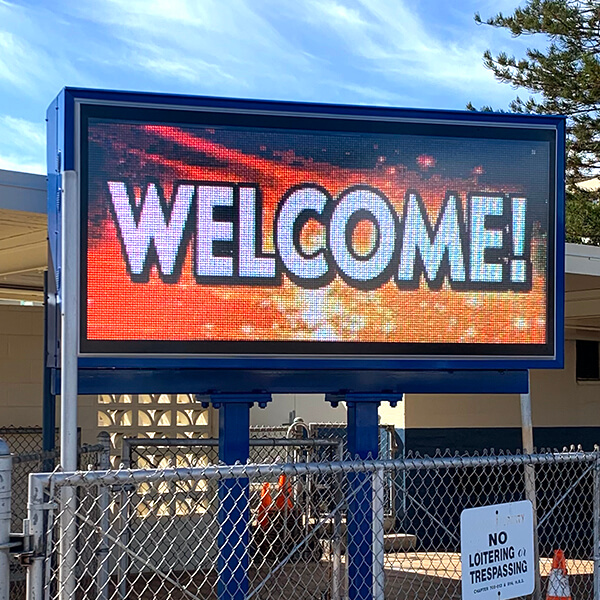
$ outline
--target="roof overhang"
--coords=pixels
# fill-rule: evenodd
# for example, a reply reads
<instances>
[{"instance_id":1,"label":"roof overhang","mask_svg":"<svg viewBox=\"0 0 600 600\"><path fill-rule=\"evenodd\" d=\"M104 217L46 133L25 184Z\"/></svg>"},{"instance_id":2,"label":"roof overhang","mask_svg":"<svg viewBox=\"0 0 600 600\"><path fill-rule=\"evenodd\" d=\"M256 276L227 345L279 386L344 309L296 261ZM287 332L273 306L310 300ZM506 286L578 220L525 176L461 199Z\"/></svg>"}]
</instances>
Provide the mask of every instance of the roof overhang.
<instances>
[{"instance_id":1,"label":"roof overhang","mask_svg":"<svg viewBox=\"0 0 600 600\"><path fill-rule=\"evenodd\" d=\"M47 266L46 176L0 170L0 300L19 301L43 301L43 272Z\"/></svg>"}]
</instances>

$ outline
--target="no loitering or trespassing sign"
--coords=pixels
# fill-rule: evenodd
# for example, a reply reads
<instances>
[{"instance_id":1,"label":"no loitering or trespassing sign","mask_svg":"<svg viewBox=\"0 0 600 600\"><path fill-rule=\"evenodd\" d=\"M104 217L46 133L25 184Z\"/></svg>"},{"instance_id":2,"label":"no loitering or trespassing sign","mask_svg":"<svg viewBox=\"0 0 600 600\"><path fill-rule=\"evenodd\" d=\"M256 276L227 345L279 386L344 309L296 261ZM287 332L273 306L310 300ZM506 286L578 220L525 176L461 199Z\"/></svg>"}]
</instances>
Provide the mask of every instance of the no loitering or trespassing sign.
<instances>
[{"instance_id":1,"label":"no loitering or trespassing sign","mask_svg":"<svg viewBox=\"0 0 600 600\"><path fill-rule=\"evenodd\" d=\"M462 600L505 600L531 594L534 590L535 570L533 511L531 501L524 501L479 507L464 510L461 514L461 554L462 576Z\"/></svg>"}]
</instances>

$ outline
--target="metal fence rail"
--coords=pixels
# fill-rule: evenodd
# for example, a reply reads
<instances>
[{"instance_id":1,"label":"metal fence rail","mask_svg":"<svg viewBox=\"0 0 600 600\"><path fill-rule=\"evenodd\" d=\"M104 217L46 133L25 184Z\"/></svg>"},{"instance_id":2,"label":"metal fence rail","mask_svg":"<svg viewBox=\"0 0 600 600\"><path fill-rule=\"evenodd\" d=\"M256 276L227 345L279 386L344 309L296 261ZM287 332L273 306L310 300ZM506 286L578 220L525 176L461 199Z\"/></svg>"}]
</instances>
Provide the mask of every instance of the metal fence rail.
<instances>
[{"instance_id":1,"label":"metal fence rail","mask_svg":"<svg viewBox=\"0 0 600 600\"><path fill-rule=\"evenodd\" d=\"M536 476L541 577L546 582L554 548L566 551L573 600L592 598L598 578L598 559L593 550L599 543L600 453L568 452L530 455L444 456L398 460L283 463L40 474L31 476L28 521L33 540L29 581L30 598L120 600L126 598L190 599L261 598L311 599L356 597L356 589L368 589L375 598L439 599L460 597L460 512L470 507L524 499L524 468L534 468ZM76 525L75 546L61 549L62 534L59 525L66 514ZM386 480L393 484L399 508L391 519L385 515L383 497ZM358 537L351 532L366 522L370 526ZM65 486L74 489L77 494L62 495Z\"/></svg>"},{"instance_id":2,"label":"metal fence rail","mask_svg":"<svg viewBox=\"0 0 600 600\"><path fill-rule=\"evenodd\" d=\"M123 467L131 468L202 467L219 463L218 450L219 440L215 438L152 438L122 438L122 457ZM250 439L250 463L287 462L315 462L330 461L343 458L343 441L334 439L297 439L260 437Z\"/></svg>"}]
</instances>

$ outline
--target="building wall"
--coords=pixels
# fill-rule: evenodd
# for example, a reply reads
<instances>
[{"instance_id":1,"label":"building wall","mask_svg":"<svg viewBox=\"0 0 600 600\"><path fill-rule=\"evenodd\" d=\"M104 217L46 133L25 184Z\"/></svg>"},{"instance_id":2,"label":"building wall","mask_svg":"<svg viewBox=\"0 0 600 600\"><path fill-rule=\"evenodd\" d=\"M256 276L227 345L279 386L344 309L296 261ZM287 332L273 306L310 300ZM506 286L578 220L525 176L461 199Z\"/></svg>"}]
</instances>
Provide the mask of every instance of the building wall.
<instances>
[{"instance_id":1,"label":"building wall","mask_svg":"<svg viewBox=\"0 0 600 600\"><path fill-rule=\"evenodd\" d=\"M32 306L0 305L0 425L5 426L41 426L42 422L43 330L43 310L39 307Z\"/></svg>"},{"instance_id":2,"label":"building wall","mask_svg":"<svg viewBox=\"0 0 600 600\"><path fill-rule=\"evenodd\" d=\"M42 427L43 371L43 308L38 306L0 305L0 426L31 427ZM82 443L95 443L97 433L96 396L80 396L79 401L79 426L81 430ZM58 426L60 418L60 399L58 396L56 417Z\"/></svg>"},{"instance_id":3,"label":"building wall","mask_svg":"<svg viewBox=\"0 0 600 600\"><path fill-rule=\"evenodd\" d=\"M346 410L344 406L333 408L325 399L323 394L274 394L272 402L268 404L267 409L261 409L255 406L251 410L251 426L269 425L273 426L291 423L295 417L301 418L307 423L311 422L330 423L346 423Z\"/></svg>"},{"instance_id":4,"label":"building wall","mask_svg":"<svg viewBox=\"0 0 600 600\"><path fill-rule=\"evenodd\" d=\"M406 446L408 450L431 453L438 449L448 448L469 451L492 447L512 451L521 448L521 432L520 399L518 395L426 395L410 394L405 399ZM575 340L567 340L565 346L565 370L531 370L531 388L532 418L534 426L534 442L537 447L561 448L565 445L580 444L591 449L595 443L600 443L600 382L577 382L575 370Z\"/></svg>"}]
</instances>

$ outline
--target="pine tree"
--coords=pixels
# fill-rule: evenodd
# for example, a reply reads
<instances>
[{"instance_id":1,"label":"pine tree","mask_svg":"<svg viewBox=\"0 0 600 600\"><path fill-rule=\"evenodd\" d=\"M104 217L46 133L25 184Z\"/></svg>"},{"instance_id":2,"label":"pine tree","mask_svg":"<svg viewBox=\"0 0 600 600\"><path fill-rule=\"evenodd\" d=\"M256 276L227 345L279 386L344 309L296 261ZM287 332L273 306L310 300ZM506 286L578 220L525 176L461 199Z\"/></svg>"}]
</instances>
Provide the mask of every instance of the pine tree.
<instances>
[{"instance_id":1,"label":"pine tree","mask_svg":"<svg viewBox=\"0 0 600 600\"><path fill-rule=\"evenodd\" d=\"M528 0L523 7L516 8L512 15L506 16L501 13L484 21L477 12L475 19L478 23L508 29L514 37L543 34L547 45L527 49L525 57L517 58L502 52L494 56L489 50L484 53L484 63L499 81L527 90L534 95L525 100L517 96L509 105L510 111L544 114L561 114L567 116L567 184L566 229L567 241L600 245L600 191L587 192L578 188L576 183L600 176L600 2L596 0ZM489 106L481 110L492 110Z\"/></svg>"}]
</instances>

